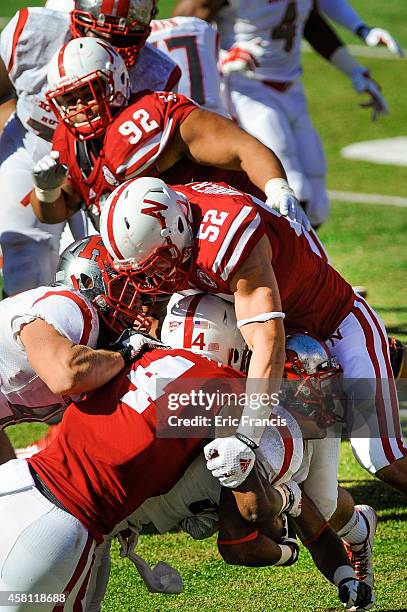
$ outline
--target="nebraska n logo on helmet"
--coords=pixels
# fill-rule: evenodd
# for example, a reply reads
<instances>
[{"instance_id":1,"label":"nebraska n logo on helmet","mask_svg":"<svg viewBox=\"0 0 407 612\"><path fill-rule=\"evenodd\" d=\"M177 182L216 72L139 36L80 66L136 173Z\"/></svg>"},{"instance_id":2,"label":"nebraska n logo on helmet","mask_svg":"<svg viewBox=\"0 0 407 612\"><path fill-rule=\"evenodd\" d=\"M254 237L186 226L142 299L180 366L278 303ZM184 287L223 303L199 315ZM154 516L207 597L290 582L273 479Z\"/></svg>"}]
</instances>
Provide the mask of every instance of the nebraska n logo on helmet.
<instances>
[{"instance_id":1,"label":"nebraska n logo on helmet","mask_svg":"<svg viewBox=\"0 0 407 612\"><path fill-rule=\"evenodd\" d=\"M176 287L185 281L191 269L193 236L189 203L183 196L173 190L161 179L148 177L130 179L111 193L103 208L100 223L102 237L107 248L114 260L115 267L131 276L139 291L145 293L173 293Z\"/></svg>"}]
</instances>

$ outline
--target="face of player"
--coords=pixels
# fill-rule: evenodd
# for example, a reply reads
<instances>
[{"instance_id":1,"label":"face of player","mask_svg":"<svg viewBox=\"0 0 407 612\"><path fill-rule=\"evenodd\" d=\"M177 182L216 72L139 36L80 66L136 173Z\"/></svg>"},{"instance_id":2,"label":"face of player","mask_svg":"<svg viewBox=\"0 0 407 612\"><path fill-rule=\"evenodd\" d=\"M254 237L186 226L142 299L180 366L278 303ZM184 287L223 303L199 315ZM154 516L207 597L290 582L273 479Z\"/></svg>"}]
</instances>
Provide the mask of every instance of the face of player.
<instances>
[{"instance_id":1,"label":"face of player","mask_svg":"<svg viewBox=\"0 0 407 612\"><path fill-rule=\"evenodd\" d=\"M78 88L72 89L57 97L56 100L70 123L77 126L92 121L100 116L100 106L98 100L103 94L103 84L97 81L93 82L89 81Z\"/></svg>"}]
</instances>

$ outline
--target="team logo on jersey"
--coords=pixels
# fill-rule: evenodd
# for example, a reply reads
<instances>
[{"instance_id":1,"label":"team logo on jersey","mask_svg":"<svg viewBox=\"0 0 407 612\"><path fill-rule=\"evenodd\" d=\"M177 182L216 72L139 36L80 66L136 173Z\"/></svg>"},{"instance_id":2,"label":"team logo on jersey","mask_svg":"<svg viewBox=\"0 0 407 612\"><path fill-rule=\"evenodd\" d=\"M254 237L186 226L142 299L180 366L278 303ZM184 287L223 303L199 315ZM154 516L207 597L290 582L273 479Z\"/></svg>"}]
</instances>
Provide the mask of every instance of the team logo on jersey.
<instances>
[{"instance_id":1,"label":"team logo on jersey","mask_svg":"<svg viewBox=\"0 0 407 612\"><path fill-rule=\"evenodd\" d=\"M175 331L181 324L181 322L179 321L170 321L169 324L169 332Z\"/></svg>"},{"instance_id":2,"label":"team logo on jersey","mask_svg":"<svg viewBox=\"0 0 407 612\"><path fill-rule=\"evenodd\" d=\"M212 288L217 288L218 286L216 282L205 272L201 269L202 268L197 267L196 272L196 274L200 281L208 286Z\"/></svg>"},{"instance_id":3,"label":"team logo on jersey","mask_svg":"<svg viewBox=\"0 0 407 612\"><path fill-rule=\"evenodd\" d=\"M120 181L118 181L106 165L102 166L102 171L105 179L108 184L117 187L120 183Z\"/></svg>"}]
</instances>

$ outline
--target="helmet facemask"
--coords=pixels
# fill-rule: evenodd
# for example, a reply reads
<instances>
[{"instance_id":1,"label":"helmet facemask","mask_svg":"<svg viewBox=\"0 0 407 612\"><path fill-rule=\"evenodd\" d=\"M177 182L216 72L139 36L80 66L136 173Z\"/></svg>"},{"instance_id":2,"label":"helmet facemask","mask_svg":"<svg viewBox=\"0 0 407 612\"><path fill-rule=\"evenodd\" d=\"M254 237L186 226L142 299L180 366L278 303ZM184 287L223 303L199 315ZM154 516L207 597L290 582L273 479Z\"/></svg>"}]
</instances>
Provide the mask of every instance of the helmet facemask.
<instances>
[{"instance_id":1,"label":"helmet facemask","mask_svg":"<svg viewBox=\"0 0 407 612\"><path fill-rule=\"evenodd\" d=\"M138 6L131 6L138 3L129 2L129 8L126 16L117 16L100 12L103 3L99 3L101 7L91 10L84 10L86 3L75 1L75 8L71 13L71 31L74 38L86 36L91 32L102 38L107 38L120 54L128 68L132 67L135 63L139 52L145 43L151 31L150 22L158 12L155 2L151 2L151 6L144 9Z\"/></svg>"},{"instance_id":2,"label":"helmet facemask","mask_svg":"<svg viewBox=\"0 0 407 612\"><path fill-rule=\"evenodd\" d=\"M337 422L344 422L342 407L338 408L338 404L343 400L343 393L341 383L342 369L332 357L318 366L317 371L308 374L306 368L294 351L286 350L287 358L284 370L284 397L286 401L286 407L294 416L298 415L299 419L314 421L320 429L325 429Z\"/></svg>"}]
</instances>

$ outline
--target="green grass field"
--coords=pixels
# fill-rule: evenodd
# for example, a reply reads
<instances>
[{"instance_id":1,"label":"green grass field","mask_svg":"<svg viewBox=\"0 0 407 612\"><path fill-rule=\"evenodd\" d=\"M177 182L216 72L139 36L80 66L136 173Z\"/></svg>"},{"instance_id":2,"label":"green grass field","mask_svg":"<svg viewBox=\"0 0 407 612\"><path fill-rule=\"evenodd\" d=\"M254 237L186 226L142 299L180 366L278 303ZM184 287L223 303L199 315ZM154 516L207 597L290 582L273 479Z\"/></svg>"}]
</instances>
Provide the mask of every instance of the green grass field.
<instances>
[{"instance_id":1,"label":"green grass field","mask_svg":"<svg viewBox=\"0 0 407 612\"><path fill-rule=\"evenodd\" d=\"M298 563L292 568L246 569L226 566L217 554L215 538L197 544L178 532L164 536L148 535L142 537L138 551L152 564L161 559L173 564L183 575L185 587L184 593L178 596L149 595L134 568L126 561L118 558L118 548L114 546L112 575L102 610L112 612L163 612L181 610L192 612L245 612L249 609L258 612L326 612L340 609L334 588L321 577L314 568L307 552L303 550ZM367 112L358 108L358 99L346 78L314 54L307 52L304 56L304 80L308 94L311 114L324 143L328 164L328 187L333 190L407 196L407 167L378 165L341 159L340 154L341 147L357 141L407 135L407 105L405 101L405 89L407 60L361 59L381 84L392 113L375 124L371 122ZM407 341L407 208L334 202L330 218L320 233L334 264L351 283L367 285L369 300L380 314L391 332ZM355 463L348 444L343 444L340 474L341 481L353 494L356 502L369 503L377 509L380 519L375 550L376 561L378 610L385 612L407 611L407 554L406 499L371 477ZM351 2L369 24L386 27L407 48L407 12L405 0L368 0L355 0ZM24 445L45 430L43 425L28 425L10 429L10 434L16 445ZM2 0L0 12L2 16L11 16L18 7L37 4ZM173 3L160 0L160 17L167 16ZM347 41L357 45L360 41L350 34L344 34Z\"/></svg>"}]
</instances>

